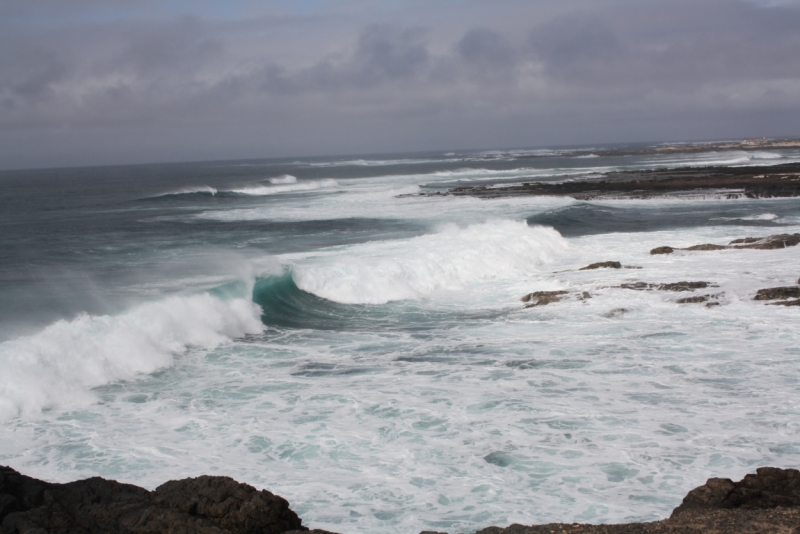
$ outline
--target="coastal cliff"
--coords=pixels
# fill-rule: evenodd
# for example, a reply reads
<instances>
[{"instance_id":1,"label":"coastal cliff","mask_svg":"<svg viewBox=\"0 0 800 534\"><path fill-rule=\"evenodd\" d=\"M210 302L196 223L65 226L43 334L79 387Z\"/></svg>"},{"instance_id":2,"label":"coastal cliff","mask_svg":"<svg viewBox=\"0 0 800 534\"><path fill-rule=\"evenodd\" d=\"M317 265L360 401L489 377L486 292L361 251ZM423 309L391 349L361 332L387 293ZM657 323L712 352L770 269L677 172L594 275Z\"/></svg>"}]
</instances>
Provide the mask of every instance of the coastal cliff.
<instances>
[{"instance_id":1,"label":"coastal cliff","mask_svg":"<svg viewBox=\"0 0 800 534\"><path fill-rule=\"evenodd\" d=\"M178 533L183 534L333 534L320 530L308 530L286 500L265 490L258 490L227 477L207 476L167 482L151 492L139 487L96 477L64 484L49 483L25 476L10 468L0 466L0 534ZM584 534L685 533L800 533L800 470L763 467L738 482L713 477L704 485L690 491L668 519L654 522L612 525L559 524L499 527L488 527L475 534L533 534L556 533ZM445 534L427 531L420 534Z\"/></svg>"}]
</instances>

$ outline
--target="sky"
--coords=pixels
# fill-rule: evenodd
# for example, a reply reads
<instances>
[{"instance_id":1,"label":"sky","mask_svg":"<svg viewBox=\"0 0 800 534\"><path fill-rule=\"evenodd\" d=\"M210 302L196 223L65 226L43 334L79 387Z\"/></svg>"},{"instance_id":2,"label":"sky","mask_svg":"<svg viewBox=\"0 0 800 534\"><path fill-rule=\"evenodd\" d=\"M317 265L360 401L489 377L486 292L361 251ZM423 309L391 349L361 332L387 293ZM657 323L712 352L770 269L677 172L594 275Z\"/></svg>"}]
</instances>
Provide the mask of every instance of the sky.
<instances>
[{"instance_id":1,"label":"sky","mask_svg":"<svg viewBox=\"0 0 800 534\"><path fill-rule=\"evenodd\" d=\"M0 168L17 168L471 149L478 149L760 137L800 137L800 0L160 0L0 0Z\"/></svg>"}]
</instances>

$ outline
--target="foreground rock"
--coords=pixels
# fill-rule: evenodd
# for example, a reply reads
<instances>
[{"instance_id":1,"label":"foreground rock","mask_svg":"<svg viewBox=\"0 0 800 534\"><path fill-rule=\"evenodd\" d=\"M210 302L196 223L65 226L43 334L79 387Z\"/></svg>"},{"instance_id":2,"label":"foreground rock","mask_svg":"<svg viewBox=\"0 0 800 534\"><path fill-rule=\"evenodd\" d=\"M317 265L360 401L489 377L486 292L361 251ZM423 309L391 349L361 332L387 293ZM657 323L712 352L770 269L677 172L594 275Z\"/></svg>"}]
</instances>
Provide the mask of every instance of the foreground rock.
<instances>
[{"instance_id":1,"label":"foreground rock","mask_svg":"<svg viewBox=\"0 0 800 534\"><path fill-rule=\"evenodd\" d=\"M800 234L794 234L783 234L775 235L759 238L751 237L733 240L728 245L706 244L697 245L685 248L674 248L667 246L663 246L655 248L650 251L650 255L671 254L676 250L693 251L712 251L730 249L748 249L765 250L780 249L800 245Z\"/></svg>"},{"instance_id":2,"label":"foreground rock","mask_svg":"<svg viewBox=\"0 0 800 534\"><path fill-rule=\"evenodd\" d=\"M279 534L293 530L307 530L285 500L265 490L260 491L227 477L204 476L165 483L152 492L139 487L97 477L65 484L52 484L27 477L7 467L0 467L0 533L5 534L41 534L52 532L67 534L121 533L242 534Z\"/></svg>"},{"instance_id":3,"label":"foreground rock","mask_svg":"<svg viewBox=\"0 0 800 534\"><path fill-rule=\"evenodd\" d=\"M697 534L705 533L724 534L750 533L755 534L795 534L800 531L800 472L794 469L765 468L757 469L757 474L749 474L740 482L717 478L709 479L706 484L691 491L674 511L669 519L653 522L612 525L560 524L536 525L532 526L514 525L507 528L491 527L480 530L475 534L548 534L552 533L589 534Z\"/></svg>"},{"instance_id":4,"label":"foreground rock","mask_svg":"<svg viewBox=\"0 0 800 534\"><path fill-rule=\"evenodd\" d=\"M134 486L97 477L65 484L51 484L22 475L11 468L0 466L0 533L5 534L48 534L140 533L211 534L335 534L322 530L309 530L301 525L301 520L289 509L287 501L265 490L260 491L227 477L204 476L165 483L153 492ZM552 533L597 534L630 534L639 533L670 534L797 533L800 529L800 470L765 467L737 482L713 477L704 485L690 491L668 520L614 525L559 524L484 528L476 534L548 534Z\"/></svg>"}]
</instances>

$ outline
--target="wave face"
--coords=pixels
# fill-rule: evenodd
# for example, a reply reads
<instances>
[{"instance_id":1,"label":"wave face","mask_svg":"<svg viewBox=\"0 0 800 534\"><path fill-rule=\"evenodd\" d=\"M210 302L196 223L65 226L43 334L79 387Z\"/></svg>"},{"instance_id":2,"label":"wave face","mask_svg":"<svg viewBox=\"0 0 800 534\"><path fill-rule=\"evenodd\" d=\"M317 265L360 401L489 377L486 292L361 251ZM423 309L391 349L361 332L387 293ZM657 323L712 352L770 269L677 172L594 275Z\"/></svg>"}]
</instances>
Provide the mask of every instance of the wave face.
<instances>
[{"instance_id":1,"label":"wave face","mask_svg":"<svg viewBox=\"0 0 800 534\"><path fill-rule=\"evenodd\" d=\"M91 388L114 382L130 380L172 365L175 356L190 348L210 349L236 338L263 331L258 307L247 299L238 298L225 301L208 294L183 297L176 296L142 306L120 316L98 316L82 315L70 321L60 320L32 336L20 338L0 344L0 421L21 415L30 415L45 409L66 409L84 405L96 400Z\"/></svg>"},{"instance_id":2,"label":"wave face","mask_svg":"<svg viewBox=\"0 0 800 534\"><path fill-rule=\"evenodd\" d=\"M282 179L286 181L271 182L277 184L286 184L284 185L260 186L252 186L236 189L232 189L225 192L244 195L263 196L285 193L317 190L337 187L338 183L332 179L304 182L300 182L287 180L294 177L286 177Z\"/></svg>"},{"instance_id":3,"label":"wave face","mask_svg":"<svg viewBox=\"0 0 800 534\"><path fill-rule=\"evenodd\" d=\"M290 175L284 175L268 179L270 183L275 185L292 184L297 183L297 177Z\"/></svg>"},{"instance_id":4,"label":"wave face","mask_svg":"<svg viewBox=\"0 0 800 534\"><path fill-rule=\"evenodd\" d=\"M441 290L461 290L469 283L487 279L502 278L533 272L567 247L566 241L553 228L529 227L525 222L511 221L493 221L461 228L450 224L437 233L400 241L363 245L354 254L341 257L326 257L320 264L296 267L293 272L294 281L300 289L331 301L350 304L380 304L399 300L418 299Z\"/></svg>"},{"instance_id":5,"label":"wave face","mask_svg":"<svg viewBox=\"0 0 800 534\"><path fill-rule=\"evenodd\" d=\"M613 156L597 147L578 149L430 153L255 161L0 172L0 463L58 483L97 475L154 488L165 481L217 472L287 497L306 521L327 531L381 534L425 531L474 532L492 524L609 523L664 518L691 489L710 476L740 477L755 465L800 465L797 391L800 361L799 309L752 300L757 289L797 285L800 246L773 250L739 249L650 255L654 246L680 247L800 231L798 199L640 199L582 201L547 197L474 198L443 194L462 182L494 188L517 182L598 179L607 171L721 164L800 162L800 149ZM623 290L622 284L684 281L708 281L709 288L686 293ZM567 291L562 301L529 308L519 299L532 291ZM589 264L614 260L627 268L581 270ZM706 296L719 306L680 302L687 297Z\"/></svg>"}]
</instances>

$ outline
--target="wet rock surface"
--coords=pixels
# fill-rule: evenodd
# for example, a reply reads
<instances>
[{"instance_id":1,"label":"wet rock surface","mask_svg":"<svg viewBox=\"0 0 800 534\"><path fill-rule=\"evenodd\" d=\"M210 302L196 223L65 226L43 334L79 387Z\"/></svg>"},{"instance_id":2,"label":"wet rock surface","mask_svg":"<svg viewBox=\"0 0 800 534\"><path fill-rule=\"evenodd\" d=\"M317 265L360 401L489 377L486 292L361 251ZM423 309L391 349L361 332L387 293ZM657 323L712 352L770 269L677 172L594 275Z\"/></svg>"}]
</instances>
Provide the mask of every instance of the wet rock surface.
<instances>
[{"instance_id":1,"label":"wet rock surface","mask_svg":"<svg viewBox=\"0 0 800 534\"><path fill-rule=\"evenodd\" d=\"M800 234L781 234L758 238L759 237L750 237L733 240L728 245L706 244L697 245L685 248L675 248L667 246L663 246L655 248L650 251L650 255L666 254L670 254L677 250L690 251L712 251L734 249L744 249L767 250L780 249L800 245Z\"/></svg>"},{"instance_id":2,"label":"wet rock surface","mask_svg":"<svg viewBox=\"0 0 800 534\"><path fill-rule=\"evenodd\" d=\"M227 477L204 476L165 483L152 492L139 487L97 477L64 484L52 484L25 476L8 467L0 467L0 533L5 534L41 534L50 532L66 534L123 533L161 533L172 532L186 534L279 534L292 530L306 530L286 500L265 490L260 491Z\"/></svg>"},{"instance_id":3,"label":"wet rock surface","mask_svg":"<svg viewBox=\"0 0 800 534\"><path fill-rule=\"evenodd\" d=\"M490 527L480 530L475 534L646 534L707 534L737 534L744 533L771 534L775 533L796 534L800 531L800 472L792 469L765 468L758 469L756 474L749 474L741 482L734 482L728 479L712 478L705 484L689 492L680 506L675 509L669 519L654 522L611 525L563 524L551 524L527 526L516 524L506 528Z\"/></svg>"},{"instance_id":4,"label":"wet rock surface","mask_svg":"<svg viewBox=\"0 0 800 534\"><path fill-rule=\"evenodd\" d=\"M0 532L7 534L166 533L251 534L336 534L327 530L307 530L285 500L264 490L259 490L226 477L205 476L165 483L153 492L134 486L96 477L66 484L51 484L25 476L7 467L0 467ZM776 533L797 534L800 530L800 470L765 467L737 482L720 478L711 478L704 485L690 491L668 520L614 525L556 524L483 528L476 534L529 534L572 533L576 534L695 533ZM448 534L444 532L424 531L420 534Z\"/></svg>"},{"instance_id":5,"label":"wet rock surface","mask_svg":"<svg viewBox=\"0 0 800 534\"><path fill-rule=\"evenodd\" d=\"M707 307L717 306L721 304L717 300L722 294L708 294L706 295L701 295L689 297L684 298L676 300L676 303L681 304L688 304L705 303Z\"/></svg>"},{"instance_id":6,"label":"wet rock surface","mask_svg":"<svg viewBox=\"0 0 800 534\"><path fill-rule=\"evenodd\" d=\"M578 270L590 270L602 268L609 268L618 269L622 268L621 262L616 261L607 261L603 262L599 262L591 264Z\"/></svg>"},{"instance_id":7,"label":"wet rock surface","mask_svg":"<svg viewBox=\"0 0 800 534\"><path fill-rule=\"evenodd\" d=\"M541 291L530 293L522 297L520 301L527 303L525 308L529 308L546 305L564 300L586 300L592 298L590 293L586 291L571 293L565 290L560 290L556 291Z\"/></svg>"},{"instance_id":8,"label":"wet rock surface","mask_svg":"<svg viewBox=\"0 0 800 534\"><path fill-rule=\"evenodd\" d=\"M522 302L527 303L526 308L531 307L548 305L549 304L563 300L569 292L567 291L561 290L559 291L541 291L529 293L521 298Z\"/></svg>"},{"instance_id":9,"label":"wet rock surface","mask_svg":"<svg viewBox=\"0 0 800 534\"><path fill-rule=\"evenodd\" d=\"M764 198L800 196L800 163L789 163L775 166L734 167L706 167L608 172L602 180L587 180L557 183L533 182L499 188L489 186L461 187L449 190L446 194L457 196L472 196L484 199L520 196L568 196L581 200L604 198L633 198L640 199L657 198L676 193L714 194L727 198Z\"/></svg>"},{"instance_id":10,"label":"wet rock surface","mask_svg":"<svg viewBox=\"0 0 800 534\"><path fill-rule=\"evenodd\" d=\"M678 292L689 291L693 291L697 289L702 289L710 287L716 287L712 284L704 281L679 281L681 282L669 283L652 283L638 282L621 284L620 288L635 290L649 290L672 291Z\"/></svg>"},{"instance_id":11,"label":"wet rock surface","mask_svg":"<svg viewBox=\"0 0 800 534\"><path fill-rule=\"evenodd\" d=\"M789 286L787 287L780 287L761 289L757 292L753 300L776 300L781 299L781 300L793 298L800 298L800 286Z\"/></svg>"},{"instance_id":12,"label":"wet rock surface","mask_svg":"<svg viewBox=\"0 0 800 534\"><path fill-rule=\"evenodd\" d=\"M673 253L675 249L671 247L667 246L662 246L652 249L650 252L651 255L665 254L669 254Z\"/></svg>"}]
</instances>

